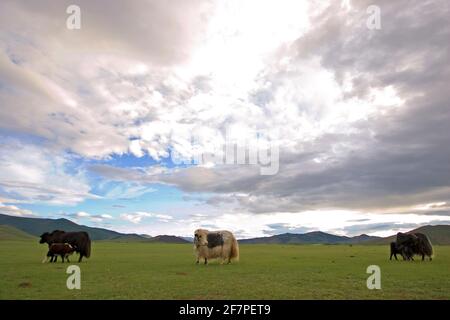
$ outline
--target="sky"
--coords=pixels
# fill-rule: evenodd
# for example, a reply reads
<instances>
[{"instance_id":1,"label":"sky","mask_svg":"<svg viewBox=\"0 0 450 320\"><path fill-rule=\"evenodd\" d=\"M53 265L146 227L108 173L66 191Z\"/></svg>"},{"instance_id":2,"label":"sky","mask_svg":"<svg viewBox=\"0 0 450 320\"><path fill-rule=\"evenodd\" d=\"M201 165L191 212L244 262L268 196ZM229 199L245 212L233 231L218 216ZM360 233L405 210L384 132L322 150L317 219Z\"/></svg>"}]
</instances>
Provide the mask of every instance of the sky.
<instances>
[{"instance_id":1,"label":"sky","mask_svg":"<svg viewBox=\"0 0 450 320\"><path fill-rule=\"evenodd\" d=\"M239 238L266 236L287 232L302 233L316 230L350 236L365 234L383 236L429 224L450 224L450 58L450 3L445 0L352 1L250 0L211 1L202 0L138 1L40 1L2 0L0 4L0 214L41 218L67 218L77 223L131 233L191 236L196 228L232 230ZM243 150L241 162L232 157ZM74 3L80 11L67 10Z\"/></svg>"}]
</instances>

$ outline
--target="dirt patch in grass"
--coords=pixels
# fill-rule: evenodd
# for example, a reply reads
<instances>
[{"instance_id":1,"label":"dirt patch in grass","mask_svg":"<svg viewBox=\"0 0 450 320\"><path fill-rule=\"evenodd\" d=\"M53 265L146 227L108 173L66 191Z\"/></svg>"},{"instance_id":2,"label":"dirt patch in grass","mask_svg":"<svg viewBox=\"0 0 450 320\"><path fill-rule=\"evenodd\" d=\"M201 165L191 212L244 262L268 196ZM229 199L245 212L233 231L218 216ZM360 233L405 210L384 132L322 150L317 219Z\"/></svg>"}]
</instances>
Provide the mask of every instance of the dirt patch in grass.
<instances>
[{"instance_id":1,"label":"dirt patch in grass","mask_svg":"<svg viewBox=\"0 0 450 320\"><path fill-rule=\"evenodd\" d=\"M32 284L29 282L21 282L19 285L20 288L28 288L32 287Z\"/></svg>"}]
</instances>

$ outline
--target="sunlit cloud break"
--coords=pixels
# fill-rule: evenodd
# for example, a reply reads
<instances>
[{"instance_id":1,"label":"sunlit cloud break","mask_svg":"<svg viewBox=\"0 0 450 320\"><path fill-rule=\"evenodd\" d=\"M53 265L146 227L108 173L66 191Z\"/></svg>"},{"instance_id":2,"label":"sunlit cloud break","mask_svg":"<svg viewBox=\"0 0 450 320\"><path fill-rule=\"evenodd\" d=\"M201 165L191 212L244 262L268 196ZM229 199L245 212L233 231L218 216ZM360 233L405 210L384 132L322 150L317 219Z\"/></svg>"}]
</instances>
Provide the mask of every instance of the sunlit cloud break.
<instances>
[{"instance_id":1,"label":"sunlit cloud break","mask_svg":"<svg viewBox=\"0 0 450 320\"><path fill-rule=\"evenodd\" d=\"M264 236L284 232L325 231L345 235L387 235L427 224L450 224L450 149L446 147L450 137L449 81L449 5L445 0L412 2L406 1L289 1L188 1L110 2L77 1L75 8L69 1L2 1L0 5L0 213L24 217L66 218L82 224L141 234L172 234L188 236L200 226L232 230L240 237Z\"/></svg>"}]
</instances>

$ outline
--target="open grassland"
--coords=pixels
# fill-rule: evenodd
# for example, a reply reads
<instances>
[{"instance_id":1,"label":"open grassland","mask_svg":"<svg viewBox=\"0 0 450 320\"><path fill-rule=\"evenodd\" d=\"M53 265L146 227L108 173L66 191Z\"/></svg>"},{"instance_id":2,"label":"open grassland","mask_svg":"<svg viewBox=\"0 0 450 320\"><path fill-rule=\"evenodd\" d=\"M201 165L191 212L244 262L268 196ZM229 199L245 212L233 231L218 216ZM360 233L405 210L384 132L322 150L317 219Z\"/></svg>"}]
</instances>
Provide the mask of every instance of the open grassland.
<instances>
[{"instance_id":1,"label":"open grassland","mask_svg":"<svg viewBox=\"0 0 450 320\"><path fill-rule=\"evenodd\" d=\"M384 246L312 245L240 245L241 259L238 264L224 265L213 262L207 266L195 264L192 245L179 244L93 242L92 257L81 263L81 290L67 290L66 285L68 263L41 264L41 260L46 252L46 246L40 245L35 241L4 241L0 242L0 299L7 299L450 299L450 246L435 246L435 260L422 262L418 257L415 262L389 261L389 248ZM381 290L368 290L366 286L367 275L366 268L370 265L378 265L381 269ZM73 255L70 264L76 264L77 256Z\"/></svg>"}]
</instances>

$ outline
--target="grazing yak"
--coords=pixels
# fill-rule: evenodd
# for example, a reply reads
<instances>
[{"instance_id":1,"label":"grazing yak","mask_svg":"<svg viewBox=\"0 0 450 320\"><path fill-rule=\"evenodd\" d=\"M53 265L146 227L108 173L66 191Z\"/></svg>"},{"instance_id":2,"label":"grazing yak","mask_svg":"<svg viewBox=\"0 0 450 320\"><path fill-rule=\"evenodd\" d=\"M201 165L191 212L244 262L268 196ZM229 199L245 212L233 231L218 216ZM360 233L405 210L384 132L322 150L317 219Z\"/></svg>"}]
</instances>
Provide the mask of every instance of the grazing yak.
<instances>
[{"instance_id":1,"label":"grazing yak","mask_svg":"<svg viewBox=\"0 0 450 320\"><path fill-rule=\"evenodd\" d=\"M410 250L411 253L410 256L404 255L405 260L413 260L413 254L422 255L422 261L424 260L426 255L431 262L433 254L433 248L431 243L428 237L424 234L420 233L415 233L409 234L398 232L396 243L397 247L402 247L407 248L404 250Z\"/></svg>"},{"instance_id":2,"label":"grazing yak","mask_svg":"<svg viewBox=\"0 0 450 320\"><path fill-rule=\"evenodd\" d=\"M397 259L398 261L397 254L400 254L403 258L403 260L413 260L413 255L414 255L413 251L410 247L402 245L397 245L397 243L395 242L391 242L390 245L390 261L394 255L396 261Z\"/></svg>"},{"instance_id":3,"label":"grazing yak","mask_svg":"<svg viewBox=\"0 0 450 320\"><path fill-rule=\"evenodd\" d=\"M222 264L225 259L230 264L232 259L239 260L239 249L237 240L231 232L223 230L224 231L210 231L203 229L196 229L194 236L194 247L197 259L197 265L201 259L204 259L204 264L207 264L209 259L219 258Z\"/></svg>"},{"instance_id":4,"label":"grazing yak","mask_svg":"<svg viewBox=\"0 0 450 320\"><path fill-rule=\"evenodd\" d=\"M44 263L48 261L49 258L51 258L50 262L56 262L58 254L61 257L63 264L65 258L68 262L70 262L68 256L72 254L76 249L75 247L67 243L52 243L49 247L48 253L42 262Z\"/></svg>"},{"instance_id":5,"label":"grazing yak","mask_svg":"<svg viewBox=\"0 0 450 320\"><path fill-rule=\"evenodd\" d=\"M401 249L397 247L396 242L391 242L390 245L390 258L388 259L392 260L393 255L394 256L396 261L397 259L398 261L397 254L402 254Z\"/></svg>"},{"instance_id":6,"label":"grazing yak","mask_svg":"<svg viewBox=\"0 0 450 320\"><path fill-rule=\"evenodd\" d=\"M47 243L49 246L54 243L67 243L74 247L76 252L79 253L79 258L78 262L81 262L83 257L90 258L91 246L91 241L87 232L66 232L59 230L55 230L50 233L46 232L41 235L40 243Z\"/></svg>"}]
</instances>

